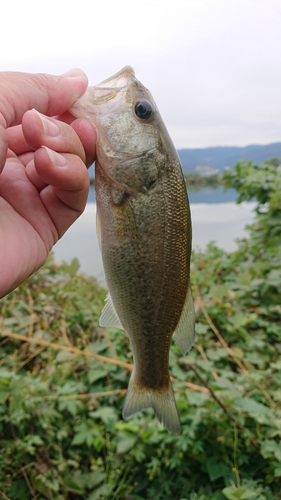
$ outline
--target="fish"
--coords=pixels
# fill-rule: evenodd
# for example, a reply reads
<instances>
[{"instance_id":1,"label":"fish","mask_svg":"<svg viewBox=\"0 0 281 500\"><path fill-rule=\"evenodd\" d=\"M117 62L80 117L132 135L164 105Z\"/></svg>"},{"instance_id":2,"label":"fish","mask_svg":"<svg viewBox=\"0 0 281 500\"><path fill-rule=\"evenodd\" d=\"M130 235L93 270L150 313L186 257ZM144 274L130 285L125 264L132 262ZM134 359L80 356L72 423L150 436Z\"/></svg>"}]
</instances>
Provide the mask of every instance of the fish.
<instances>
[{"instance_id":1,"label":"fish","mask_svg":"<svg viewBox=\"0 0 281 500\"><path fill-rule=\"evenodd\" d=\"M125 419L151 406L158 420L169 432L180 433L181 426L169 373L169 356L170 344L173 336L183 356L190 350L194 342L195 314L190 283L190 262L192 233L190 209L186 187L179 158L151 93L136 79L134 71L129 65L96 86L88 87L86 93L75 102L70 109L72 116L86 118L95 126L97 133L97 159L95 163L95 181L97 212L97 230L104 268L105 277L109 292L100 319L100 326L124 329L130 340L134 363L122 412Z\"/></svg>"}]
</instances>

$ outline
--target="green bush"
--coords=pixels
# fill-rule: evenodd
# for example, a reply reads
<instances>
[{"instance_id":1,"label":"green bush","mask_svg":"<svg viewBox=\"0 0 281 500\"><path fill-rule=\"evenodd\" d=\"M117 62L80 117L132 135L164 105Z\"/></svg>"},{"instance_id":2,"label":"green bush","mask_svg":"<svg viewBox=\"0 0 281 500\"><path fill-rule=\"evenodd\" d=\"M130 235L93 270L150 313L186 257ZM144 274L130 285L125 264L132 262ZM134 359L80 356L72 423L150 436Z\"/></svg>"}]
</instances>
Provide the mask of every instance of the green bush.
<instances>
[{"instance_id":1,"label":"green bush","mask_svg":"<svg viewBox=\"0 0 281 500\"><path fill-rule=\"evenodd\" d=\"M192 173L194 174L186 174L185 176L185 180L187 188L187 189L196 190L196 191L201 189L205 187L213 188L217 188L223 184L222 178L222 174L217 174L203 175L196 173Z\"/></svg>"},{"instance_id":2,"label":"green bush","mask_svg":"<svg viewBox=\"0 0 281 500\"><path fill-rule=\"evenodd\" d=\"M70 265L53 263L52 259L23 285L0 301L0 497L12 500L83 500L107 499L114 500L235 500L239 499L268 500L281 499L281 388L281 306L280 222L281 218L281 169L279 161L274 160L258 166L248 163L240 163L225 175L225 182L239 191L239 201L255 198L257 202L255 220L248 230L248 238L239 241L237 250L229 255L211 243L205 252L193 254L191 273L197 318L196 327L196 344L186 357L182 357L177 346L171 343L170 366L182 427L181 435L169 434L155 419L152 411L148 410L127 421L122 420L121 411L131 368L132 356L127 335L120 330L100 329L98 319L106 293L94 279L78 273L78 264L75 259Z\"/></svg>"}]
</instances>

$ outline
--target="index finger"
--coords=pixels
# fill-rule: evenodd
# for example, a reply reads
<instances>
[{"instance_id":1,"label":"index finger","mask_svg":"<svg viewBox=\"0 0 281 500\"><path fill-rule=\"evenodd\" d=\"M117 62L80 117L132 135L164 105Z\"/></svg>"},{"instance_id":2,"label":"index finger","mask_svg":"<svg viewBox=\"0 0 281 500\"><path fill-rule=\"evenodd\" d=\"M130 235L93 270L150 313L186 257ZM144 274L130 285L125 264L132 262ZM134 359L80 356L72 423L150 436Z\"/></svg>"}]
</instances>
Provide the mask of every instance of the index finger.
<instances>
[{"instance_id":1,"label":"index finger","mask_svg":"<svg viewBox=\"0 0 281 500\"><path fill-rule=\"evenodd\" d=\"M15 72L0 72L0 174L4 166L8 145L8 135L6 130L8 127L21 124L22 118L25 112L33 108L44 114L51 116L65 113L75 100L83 94L86 90L88 81L87 77L83 71L78 69L73 69L61 76L56 76L45 74L34 74Z\"/></svg>"}]
</instances>

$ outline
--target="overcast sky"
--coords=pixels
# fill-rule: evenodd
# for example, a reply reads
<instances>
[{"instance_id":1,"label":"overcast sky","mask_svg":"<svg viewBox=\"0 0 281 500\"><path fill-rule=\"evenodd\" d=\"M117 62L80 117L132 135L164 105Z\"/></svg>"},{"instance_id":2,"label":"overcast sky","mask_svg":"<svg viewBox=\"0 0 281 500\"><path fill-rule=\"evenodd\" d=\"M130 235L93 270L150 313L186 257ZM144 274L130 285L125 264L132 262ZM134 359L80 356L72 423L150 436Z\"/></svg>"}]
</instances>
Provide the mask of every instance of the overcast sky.
<instances>
[{"instance_id":1,"label":"overcast sky","mask_svg":"<svg viewBox=\"0 0 281 500\"><path fill-rule=\"evenodd\" d=\"M152 93L177 148L188 148L227 145L267 144L281 141L281 0L100 0L49 0L42 2L31 0L4 1L1 7L0 54L0 70L61 73L72 67L81 67L89 76L89 83L93 85L110 76L126 65L134 66L137 77Z\"/></svg>"}]
</instances>

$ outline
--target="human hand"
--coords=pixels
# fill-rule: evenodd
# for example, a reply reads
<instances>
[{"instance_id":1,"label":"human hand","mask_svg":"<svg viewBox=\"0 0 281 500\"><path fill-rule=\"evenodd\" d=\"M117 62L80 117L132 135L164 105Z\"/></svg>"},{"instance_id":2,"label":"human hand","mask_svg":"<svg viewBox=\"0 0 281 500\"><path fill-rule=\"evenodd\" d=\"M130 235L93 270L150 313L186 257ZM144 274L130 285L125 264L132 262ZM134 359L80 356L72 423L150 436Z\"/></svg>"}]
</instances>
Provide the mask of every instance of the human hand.
<instances>
[{"instance_id":1,"label":"human hand","mask_svg":"<svg viewBox=\"0 0 281 500\"><path fill-rule=\"evenodd\" d=\"M44 74L8 73L0 73L0 269L0 297L12 290L44 264L52 247L84 210L89 188L89 179L86 167L94 162L96 133L93 126L85 119L74 119L67 111L76 99L87 90L87 76L79 70L72 70L63 76L53 76Z\"/></svg>"}]
</instances>

